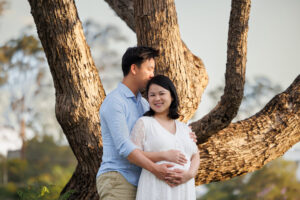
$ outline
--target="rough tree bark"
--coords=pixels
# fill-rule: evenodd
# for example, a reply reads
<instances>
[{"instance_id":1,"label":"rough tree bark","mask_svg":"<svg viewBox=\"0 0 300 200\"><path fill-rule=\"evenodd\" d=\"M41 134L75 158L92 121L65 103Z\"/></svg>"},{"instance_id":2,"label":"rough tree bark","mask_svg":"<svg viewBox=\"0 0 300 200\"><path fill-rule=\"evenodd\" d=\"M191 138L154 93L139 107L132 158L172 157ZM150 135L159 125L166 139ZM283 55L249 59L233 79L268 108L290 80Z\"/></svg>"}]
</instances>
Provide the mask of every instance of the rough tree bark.
<instances>
[{"instance_id":1,"label":"rough tree bark","mask_svg":"<svg viewBox=\"0 0 300 200\"><path fill-rule=\"evenodd\" d=\"M105 95L104 91L88 46L86 43L81 23L78 17L77 10L73 0L29 0L33 17L36 24L39 37L42 43L53 78L56 93L56 105L55 110L57 119L62 128L77 159L78 164L72 177L61 193L74 189L75 192L70 199L98 199L96 188L95 175L101 162L102 150L102 145L98 112Z\"/></svg>"},{"instance_id":2,"label":"rough tree bark","mask_svg":"<svg viewBox=\"0 0 300 200\"><path fill-rule=\"evenodd\" d=\"M228 127L218 132L212 136L204 143L198 145L200 152L201 162L196 181L197 185L214 181L220 181L229 179L236 176L242 175L260 168L269 162L281 156L290 148L300 140L300 74L289 88L282 93L275 96L261 111L249 118L229 125Z\"/></svg>"},{"instance_id":3,"label":"rough tree bark","mask_svg":"<svg viewBox=\"0 0 300 200\"><path fill-rule=\"evenodd\" d=\"M236 123L230 124L239 106L242 95L244 79L246 56L247 25L250 5L249 0L233 0L230 22L226 71L226 87L221 101L212 112L193 126L199 138L199 146L201 157L201 166L196 180L196 184L201 184L228 179L260 168L271 160L280 156L294 144L300 140L299 108L300 102L299 92L300 78L299 76L286 91L272 99L262 111L247 119ZM102 150L101 132L99 122L98 110L105 96L103 88L82 31L82 27L75 6L74 0L29 0L33 17L37 27L38 34L44 48L53 78L56 91L56 116L62 128L78 161L76 170L63 192L72 189L76 192L68 199L98 199L95 184L95 177L101 162ZM169 75L178 87L182 105L181 110L185 121L190 117L197 107L204 89L207 83L207 76L202 61L191 53L180 38L174 2L170 0L151 0L136 1L134 5L132 0L106 0L117 13L137 34L139 45L148 45L161 49L162 55L157 61L157 72Z\"/></svg>"},{"instance_id":4,"label":"rough tree bark","mask_svg":"<svg viewBox=\"0 0 300 200\"><path fill-rule=\"evenodd\" d=\"M157 65L155 70L157 74L163 74L169 76L176 86L180 102L180 112L182 121L187 121L193 116L197 108L201 98L201 96L208 82L207 73L201 60L192 54L181 40L174 1L170 0L161 1L157 0L134 0L135 24L137 38L139 46L150 46L160 50L160 55L156 60Z\"/></svg>"},{"instance_id":5,"label":"rough tree bark","mask_svg":"<svg viewBox=\"0 0 300 200\"><path fill-rule=\"evenodd\" d=\"M180 110L181 112L181 120L186 122L188 120L193 116L200 102L201 97L208 82L208 76L202 60L192 53L181 39L177 20L177 16L174 1L157 1L159 0L145 1L121 0L105 0L116 13L137 35L138 45L152 46L160 50L161 56L156 61L157 65L156 70L156 74L164 74L170 77L177 87L181 104Z\"/></svg>"},{"instance_id":6,"label":"rough tree bark","mask_svg":"<svg viewBox=\"0 0 300 200\"><path fill-rule=\"evenodd\" d=\"M150 0L136 1L134 9L132 9L133 0L121 0L117 1L111 0L105 0L116 13L131 29L137 33L138 44L152 46L161 50L163 56L158 61L158 73L162 73L168 75L175 83L180 95L181 105L181 113L185 117L181 120L186 121L194 114L195 110L198 106L197 102L190 101L190 95L199 102L207 84L208 78L202 60L190 52L180 37L175 6L173 0L160 1L156 0ZM245 73L247 49L247 43L248 23L250 11L250 0L238 1L240 0L233 0L229 23L227 60L225 80L226 80L224 94L218 104L214 109L200 120L192 124L193 129L198 135L199 141L204 141L213 134L227 126L236 115L243 97L243 91L245 79ZM186 75L191 83L183 84L182 77L186 80ZM134 14L136 19L133 19ZM127 3L129 7L125 6Z\"/></svg>"}]
</instances>

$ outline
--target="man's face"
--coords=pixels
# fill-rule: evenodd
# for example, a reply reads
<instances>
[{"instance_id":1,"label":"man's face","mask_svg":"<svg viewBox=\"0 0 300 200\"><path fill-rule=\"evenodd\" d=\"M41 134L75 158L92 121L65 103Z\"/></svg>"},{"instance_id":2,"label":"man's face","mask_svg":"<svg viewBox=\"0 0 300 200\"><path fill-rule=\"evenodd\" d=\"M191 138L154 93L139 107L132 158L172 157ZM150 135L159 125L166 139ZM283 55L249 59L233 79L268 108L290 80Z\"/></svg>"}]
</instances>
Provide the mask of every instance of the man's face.
<instances>
[{"instance_id":1,"label":"man's face","mask_svg":"<svg viewBox=\"0 0 300 200\"><path fill-rule=\"evenodd\" d=\"M153 58L152 58L143 62L140 67L136 67L136 79L139 89L144 89L146 86L149 80L153 78L154 74L155 64L155 62Z\"/></svg>"}]
</instances>

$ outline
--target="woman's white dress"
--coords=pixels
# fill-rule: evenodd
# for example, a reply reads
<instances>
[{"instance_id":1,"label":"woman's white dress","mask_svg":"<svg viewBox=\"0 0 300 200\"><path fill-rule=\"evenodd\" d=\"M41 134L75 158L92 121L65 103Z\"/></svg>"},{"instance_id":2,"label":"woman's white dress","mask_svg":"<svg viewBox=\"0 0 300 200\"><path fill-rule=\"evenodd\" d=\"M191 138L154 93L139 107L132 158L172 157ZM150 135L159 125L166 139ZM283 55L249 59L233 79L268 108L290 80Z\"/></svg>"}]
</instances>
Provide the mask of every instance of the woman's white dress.
<instances>
[{"instance_id":1,"label":"woman's white dress","mask_svg":"<svg viewBox=\"0 0 300 200\"><path fill-rule=\"evenodd\" d=\"M191 132L190 128L185 124L176 120L175 119L176 127L176 133L174 134L171 133L160 124L157 120L152 117L141 117L136 123L132 130L131 137L132 141L142 150L148 152L156 152L165 151L173 149L180 150L186 157L188 161L184 166L173 163L174 167L172 168L177 168L181 169L188 170L190 166L190 159L193 154L197 152L197 147L190 137L189 133ZM185 183L175 187L171 187L163 181L162 181L150 172L144 169L143 168L139 181L137 191L136 200L192 200L196 199L194 178ZM166 161L161 161L157 164L164 163L171 163Z\"/></svg>"}]
</instances>

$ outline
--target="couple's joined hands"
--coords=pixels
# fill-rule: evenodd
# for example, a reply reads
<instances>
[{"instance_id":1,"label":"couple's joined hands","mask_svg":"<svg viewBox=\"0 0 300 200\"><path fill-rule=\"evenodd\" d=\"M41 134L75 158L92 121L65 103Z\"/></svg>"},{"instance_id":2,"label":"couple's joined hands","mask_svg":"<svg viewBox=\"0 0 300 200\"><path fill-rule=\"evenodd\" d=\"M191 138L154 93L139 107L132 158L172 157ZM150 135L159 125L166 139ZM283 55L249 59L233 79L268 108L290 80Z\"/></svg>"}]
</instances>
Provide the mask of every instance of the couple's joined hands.
<instances>
[{"instance_id":1,"label":"couple's joined hands","mask_svg":"<svg viewBox=\"0 0 300 200\"><path fill-rule=\"evenodd\" d=\"M173 187L177 186L186 182L193 177L192 176L187 170L175 169L171 169L169 168L174 167L174 164L166 163L163 164L161 164L157 165L157 172L155 173L156 177L166 182L169 186ZM178 150L170 150L163 152L165 157L167 161L179 164L179 165L183 165L187 163L187 160L184 154L183 154Z\"/></svg>"},{"instance_id":2,"label":"couple's joined hands","mask_svg":"<svg viewBox=\"0 0 300 200\"><path fill-rule=\"evenodd\" d=\"M174 187L187 182L188 181L193 177L189 172L188 170L174 169L173 171L172 169L171 175L166 177L165 180L165 181L169 186Z\"/></svg>"},{"instance_id":3,"label":"couple's joined hands","mask_svg":"<svg viewBox=\"0 0 300 200\"><path fill-rule=\"evenodd\" d=\"M167 183L169 186L174 187L184 183L194 177L189 173L189 171L188 170L174 169L168 169L174 166L173 164L165 163L163 164L159 164L156 166L156 170L154 173L155 176L161 180Z\"/></svg>"},{"instance_id":4,"label":"couple's joined hands","mask_svg":"<svg viewBox=\"0 0 300 200\"><path fill-rule=\"evenodd\" d=\"M156 168L154 172L154 175L159 179L167 183L169 186L174 187L184 183L193 178L193 176L188 170L176 169L168 169L175 166L174 165L169 163L165 163L163 164L156 164ZM171 162L176 163L180 165L183 165L187 163L187 160L184 154L183 154L178 150L169 150L161 153L165 154L164 155L165 160ZM190 138L195 142L197 142L197 137L194 132L190 132Z\"/></svg>"}]
</instances>

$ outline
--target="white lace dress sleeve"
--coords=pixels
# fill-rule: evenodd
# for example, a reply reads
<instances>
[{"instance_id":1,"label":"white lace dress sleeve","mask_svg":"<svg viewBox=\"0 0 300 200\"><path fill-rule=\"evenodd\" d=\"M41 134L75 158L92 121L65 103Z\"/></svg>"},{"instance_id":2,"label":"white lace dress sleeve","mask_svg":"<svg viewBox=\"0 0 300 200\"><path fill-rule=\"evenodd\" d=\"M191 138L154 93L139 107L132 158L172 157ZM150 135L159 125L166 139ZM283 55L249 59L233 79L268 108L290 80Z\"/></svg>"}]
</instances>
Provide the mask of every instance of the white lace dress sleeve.
<instances>
[{"instance_id":1,"label":"white lace dress sleeve","mask_svg":"<svg viewBox=\"0 0 300 200\"><path fill-rule=\"evenodd\" d=\"M142 119L138 119L132 130L131 135L130 137L132 141L137 147L138 148L142 150L144 150L145 136L145 128L144 123Z\"/></svg>"}]
</instances>

